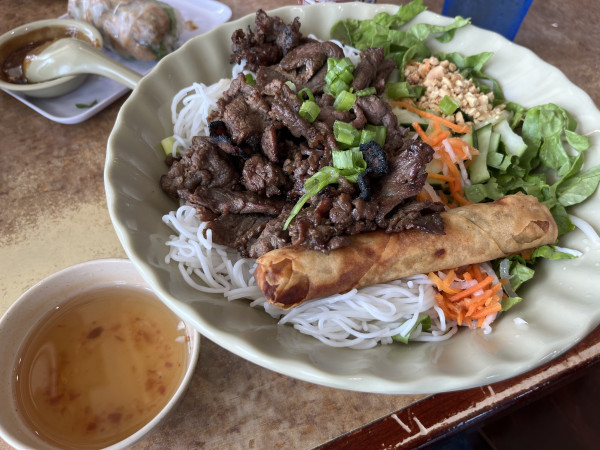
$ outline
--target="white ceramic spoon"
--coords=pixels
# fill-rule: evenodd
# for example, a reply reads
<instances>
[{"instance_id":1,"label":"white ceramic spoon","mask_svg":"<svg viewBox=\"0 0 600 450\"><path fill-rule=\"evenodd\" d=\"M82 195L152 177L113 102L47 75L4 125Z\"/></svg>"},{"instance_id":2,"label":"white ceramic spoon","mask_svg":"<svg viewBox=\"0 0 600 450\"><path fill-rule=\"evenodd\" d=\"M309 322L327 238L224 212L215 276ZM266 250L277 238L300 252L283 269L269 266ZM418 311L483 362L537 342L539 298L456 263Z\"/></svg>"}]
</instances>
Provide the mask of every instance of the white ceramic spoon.
<instances>
[{"instance_id":1,"label":"white ceramic spoon","mask_svg":"<svg viewBox=\"0 0 600 450\"><path fill-rule=\"evenodd\" d=\"M51 43L37 48L27 55L23 63L23 73L30 82L35 83L52 80L61 77L78 74L88 73L100 75L114 80L130 88L134 89L141 79L142 75L115 61L105 55L98 49L84 41L71 38L62 38Z\"/></svg>"}]
</instances>

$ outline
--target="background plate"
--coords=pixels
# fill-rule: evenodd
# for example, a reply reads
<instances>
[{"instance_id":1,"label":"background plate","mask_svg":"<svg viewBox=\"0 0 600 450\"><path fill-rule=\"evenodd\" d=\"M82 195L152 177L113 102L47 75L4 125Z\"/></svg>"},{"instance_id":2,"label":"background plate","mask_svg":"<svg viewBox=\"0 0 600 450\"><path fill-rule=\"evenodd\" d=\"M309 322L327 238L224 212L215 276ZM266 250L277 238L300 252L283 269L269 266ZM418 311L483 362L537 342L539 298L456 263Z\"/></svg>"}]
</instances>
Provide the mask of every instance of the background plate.
<instances>
[{"instance_id":1,"label":"background plate","mask_svg":"<svg viewBox=\"0 0 600 450\"><path fill-rule=\"evenodd\" d=\"M39 113L53 121L66 124L74 124L79 123L95 115L130 90L116 81L97 75L89 75L83 84L73 91L62 96L51 98L39 98L29 97L19 92L4 90L9 94ZM166 0L164 1L180 11L185 21L193 25L195 29L184 28L180 41L185 42L191 38L199 35L210 30L216 26L225 22L231 17L231 8L219 2L211 0L194 1L190 0ZM107 49L102 49L105 54L120 63L141 74L147 74L156 65L156 61L142 61L126 59ZM76 104L93 105L87 108L78 108Z\"/></svg>"},{"instance_id":2,"label":"background plate","mask_svg":"<svg viewBox=\"0 0 600 450\"><path fill-rule=\"evenodd\" d=\"M527 299L494 322L492 334L464 329L448 341L437 343L412 343L408 345L388 345L366 350L337 349L328 347L287 327L279 327L264 311L250 308L245 301L226 302L223 297L198 293L184 283L175 265L165 265L165 243L171 231L161 222L162 215L175 208L175 204L160 191L159 178L166 171L159 141L172 133L170 106L173 94L195 81L211 83L230 75L229 58L232 31L254 23L251 15L191 40L175 53L166 57L140 84L122 107L109 140L105 172L105 182L109 211L117 233L128 255L157 294L208 338L241 357L280 373L322 385L366 392L389 393L429 393L461 389L487 384L514 376L554 358L576 343L600 323L600 303L595 282L600 264L600 246L590 244L580 232L574 231L560 244L586 252L578 260L543 262L537 271L535 279L521 293ZM579 122L579 130L585 132L595 129L600 121L600 113L586 94L574 85L557 69L540 60L536 55L494 33L471 26L458 31L450 43L429 42L434 49L472 54L488 50L496 53L486 65L488 74L500 80L507 98L529 107L551 101L571 111ZM344 4L283 7L269 13L280 15L287 23L298 15L303 33L326 38L334 21L345 18L368 18L381 11L396 12L396 5ZM599 192L570 211L598 227L600 223ZM600 152L597 136L592 135L593 145L588 152L588 166L600 164ZM425 11L416 20L439 24L449 23L450 19ZM527 328L517 326L512 320L519 316L529 323Z\"/></svg>"}]
</instances>

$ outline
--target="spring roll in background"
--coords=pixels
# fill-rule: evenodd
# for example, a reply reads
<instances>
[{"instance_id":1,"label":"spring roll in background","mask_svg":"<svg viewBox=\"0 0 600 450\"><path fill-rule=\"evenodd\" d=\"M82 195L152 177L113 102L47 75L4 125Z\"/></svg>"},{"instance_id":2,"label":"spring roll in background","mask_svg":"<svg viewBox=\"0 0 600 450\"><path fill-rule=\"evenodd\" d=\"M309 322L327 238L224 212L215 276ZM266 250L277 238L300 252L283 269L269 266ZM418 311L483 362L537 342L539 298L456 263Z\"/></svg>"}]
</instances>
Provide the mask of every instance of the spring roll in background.
<instances>
[{"instance_id":1,"label":"spring roll in background","mask_svg":"<svg viewBox=\"0 0 600 450\"><path fill-rule=\"evenodd\" d=\"M95 26L102 34L105 41L105 46L113 50L122 56L145 61L157 60L176 49L179 44L179 38L183 29L183 19L178 10L163 2L152 0L68 0L68 13L72 18L85 21Z\"/></svg>"},{"instance_id":2,"label":"spring roll in background","mask_svg":"<svg viewBox=\"0 0 600 450\"><path fill-rule=\"evenodd\" d=\"M337 249L329 253L288 247L271 251L258 259L255 278L267 301L282 308L288 309L310 299L346 292L352 289L393 280L416 274L448 269L495 259L528 249L555 242L558 235L558 228L548 208L540 203L535 197L523 194L516 194L504 197L494 202L469 205L441 213L445 226L445 235L437 235L418 230L408 230L397 233L375 232L353 235L349 246Z\"/></svg>"}]
</instances>

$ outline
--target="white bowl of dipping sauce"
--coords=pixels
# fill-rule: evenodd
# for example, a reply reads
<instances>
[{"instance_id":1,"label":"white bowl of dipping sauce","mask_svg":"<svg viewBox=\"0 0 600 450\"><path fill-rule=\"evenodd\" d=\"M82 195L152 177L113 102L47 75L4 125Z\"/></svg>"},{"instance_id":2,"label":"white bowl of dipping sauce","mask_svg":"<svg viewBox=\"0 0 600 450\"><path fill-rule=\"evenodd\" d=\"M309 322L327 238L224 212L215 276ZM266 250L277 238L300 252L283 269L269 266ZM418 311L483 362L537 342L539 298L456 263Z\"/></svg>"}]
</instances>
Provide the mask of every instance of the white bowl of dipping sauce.
<instances>
[{"instance_id":1,"label":"white bowl of dipping sauce","mask_svg":"<svg viewBox=\"0 0 600 450\"><path fill-rule=\"evenodd\" d=\"M0 320L0 341L4 349L0 354L0 437L16 448L56 449L77 448L122 448L132 445L161 421L183 395L194 371L199 353L200 337L196 330L185 323L150 291L129 259L106 259L86 262L64 269L33 286L14 303Z\"/></svg>"},{"instance_id":2,"label":"white bowl of dipping sauce","mask_svg":"<svg viewBox=\"0 0 600 450\"><path fill-rule=\"evenodd\" d=\"M23 60L27 53L42 45L46 45L58 39L68 37L84 41L99 49L103 46L102 36L96 28L86 22L70 19L46 19L22 25L1 35L0 40L0 88L34 97L48 98L63 95L77 88L85 81L87 74L72 75L37 83L27 82L22 70Z\"/></svg>"}]
</instances>

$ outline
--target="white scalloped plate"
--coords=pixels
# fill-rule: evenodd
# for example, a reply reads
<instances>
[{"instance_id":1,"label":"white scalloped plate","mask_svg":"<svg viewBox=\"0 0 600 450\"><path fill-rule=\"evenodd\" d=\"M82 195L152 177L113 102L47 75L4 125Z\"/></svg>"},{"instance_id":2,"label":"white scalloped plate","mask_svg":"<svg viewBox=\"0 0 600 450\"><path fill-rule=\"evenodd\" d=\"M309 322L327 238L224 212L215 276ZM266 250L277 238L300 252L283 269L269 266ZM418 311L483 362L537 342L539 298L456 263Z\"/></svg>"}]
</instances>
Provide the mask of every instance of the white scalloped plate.
<instances>
[{"instance_id":1,"label":"white scalloped plate","mask_svg":"<svg viewBox=\"0 0 600 450\"><path fill-rule=\"evenodd\" d=\"M254 23L252 15L220 27L187 43L175 53L165 58L140 84L122 107L108 143L105 177L108 206L116 231L126 251L145 279L159 295L205 336L237 355L264 367L292 377L332 387L376 393L429 393L462 389L496 382L522 373L552 359L572 346L600 323L600 302L595 281L600 267L600 249L590 244L579 231L572 232L561 244L586 252L577 260L549 262L540 266L535 278L523 292L526 300L497 319L490 335L465 329L447 342L381 346L368 350L332 349L288 327L278 327L273 319L261 310L250 308L245 301L228 302L220 296L201 294L185 285L175 264L167 265L164 261L166 250L164 243L171 231L161 222L161 216L176 206L161 192L158 179L166 171L159 141L172 133L170 110L171 99L178 90L196 81L211 83L230 74L229 57L232 31ZM595 129L600 121L600 113L586 94L574 85L557 69L544 62L531 52L493 33L470 26L457 32L454 40L447 44L431 41L433 49L471 54L487 51L496 52L487 66L487 72L501 81L507 98L529 107L551 101L572 111L584 132ZM291 6L271 11L287 21L300 16L303 34L313 33L326 39L334 21L345 18L368 18L381 11L396 12L393 5L330 4ZM599 192L572 213L599 227L600 223ZM588 166L600 164L600 150L596 136L588 155ZM425 11L417 20L445 25L450 19ZM517 316L529 323L526 330L514 323Z\"/></svg>"}]
</instances>

